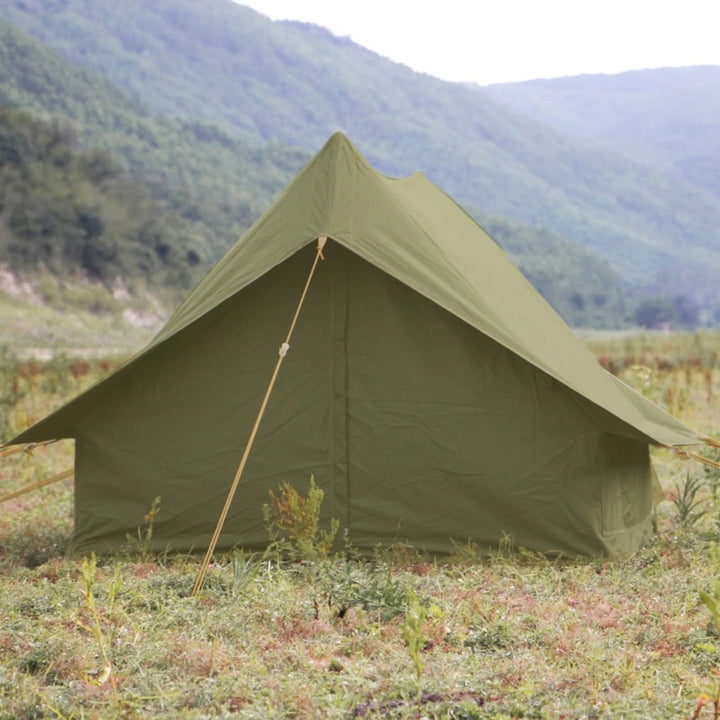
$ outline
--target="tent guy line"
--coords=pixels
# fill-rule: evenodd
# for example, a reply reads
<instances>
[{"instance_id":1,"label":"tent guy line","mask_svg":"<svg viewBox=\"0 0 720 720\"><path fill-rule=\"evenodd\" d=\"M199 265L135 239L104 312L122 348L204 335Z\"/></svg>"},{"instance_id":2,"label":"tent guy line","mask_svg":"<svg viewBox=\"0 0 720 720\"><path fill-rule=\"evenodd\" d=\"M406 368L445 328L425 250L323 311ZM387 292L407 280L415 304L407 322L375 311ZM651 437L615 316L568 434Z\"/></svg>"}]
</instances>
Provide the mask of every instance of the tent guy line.
<instances>
[{"instance_id":1,"label":"tent guy line","mask_svg":"<svg viewBox=\"0 0 720 720\"><path fill-rule=\"evenodd\" d=\"M42 480L25 486L15 491L0 497L0 504L35 490L73 476L74 472L74 468L69 468L48 478Z\"/></svg>"},{"instance_id":2,"label":"tent guy line","mask_svg":"<svg viewBox=\"0 0 720 720\"><path fill-rule=\"evenodd\" d=\"M0 444L0 459L14 455L23 452L31 456L35 449L55 443L58 441L54 439L36 443L31 443L18 447L13 447L10 449L6 450L7 444Z\"/></svg>"},{"instance_id":3,"label":"tent guy line","mask_svg":"<svg viewBox=\"0 0 720 720\"><path fill-rule=\"evenodd\" d=\"M206 573L228 513L230 507L253 445L257 432L283 361L290 347L290 342L319 260L324 260L323 249L327 241L327 236L323 235L318 237L316 254L285 340L280 347L274 371L268 386L262 403L225 502L190 595L192 597L198 593L204 584Z\"/></svg>"}]
</instances>

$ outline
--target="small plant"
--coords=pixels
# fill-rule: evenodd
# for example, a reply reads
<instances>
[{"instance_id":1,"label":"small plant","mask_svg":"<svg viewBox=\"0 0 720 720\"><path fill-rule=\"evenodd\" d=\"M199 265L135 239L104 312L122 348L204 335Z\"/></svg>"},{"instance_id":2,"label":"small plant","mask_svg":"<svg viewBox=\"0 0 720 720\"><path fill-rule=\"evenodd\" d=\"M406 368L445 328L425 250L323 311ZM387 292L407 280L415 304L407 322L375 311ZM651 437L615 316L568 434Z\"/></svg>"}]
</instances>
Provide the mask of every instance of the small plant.
<instances>
[{"instance_id":1,"label":"small plant","mask_svg":"<svg viewBox=\"0 0 720 720\"><path fill-rule=\"evenodd\" d=\"M362 607L365 611L379 612L385 620L406 612L408 591L406 585L394 577L389 567L384 573L374 566L363 566L356 562L343 560L324 564L320 569L318 586L327 600L328 605L334 608L336 616L343 618L351 607Z\"/></svg>"},{"instance_id":2,"label":"small plant","mask_svg":"<svg viewBox=\"0 0 720 720\"><path fill-rule=\"evenodd\" d=\"M693 475L687 471L683 484L677 484L671 493L670 498L675 507L675 517L676 521L680 527L687 528L694 525L706 514L705 510L699 509L703 501L697 496L704 484L702 480Z\"/></svg>"},{"instance_id":3,"label":"small plant","mask_svg":"<svg viewBox=\"0 0 720 720\"><path fill-rule=\"evenodd\" d=\"M482 550L477 543L468 538L465 543L461 543L453 538L449 538L454 548L453 560L459 563L472 564L478 563L482 558L484 554Z\"/></svg>"},{"instance_id":4,"label":"small plant","mask_svg":"<svg viewBox=\"0 0 720 720\"><path fill-rule=\"evenodd\" d=\"M474 652L490 651L507 648L511 641L511 634L506 626L501 624L491 627L487 626L473 627L464 642L464 646L469 648Z\"/></svg>"},{"instance_id":5,"label":"small plant","mask_svg":"<svg viewBox=\"0 0 720 720\"><path fill-rule=\"evenodd\" d=\"M81 569L81 594L90 616L90 625L77 620L79 626L93 635L99 647L104 664L103 669L94 681L97 685L103 685L109 681L116 699L119 699L111 662L107 653L107 642L104 635L100 619L100 615L96 604L94 592L96 581L97 560L93 552L90 558L83 558Z\"/></svg>"},{"instance_id":6,"label":"small plant","mask_svg":"<svg viewBox=\"0 0 720 720\"><path fill-rule=\"evenodd\" d=\"M336 518L331 521L330 529L326 531L320 528L320 515L324 492L315 483L314 476L311 476L307 497L302 497L290 483L281 484L277 495L270 489L270 504L263 507L265 522L271 543L281 554L286 553L294 560L311 562L328 558L339 528L339 522Z\"/></svg>"},{"instance_id":7,"label":"small plant","mask_svg":"<svg viewBox=\"0 0 720 720\"><path fill-rule=\"evenodd\" d=\"M242 549L234 553L231 560L232 574L232 590L233 594L237 594L243 591L257 576L260 570L260 564L254 561L254 554L246 555Z\"/></svg>"},{"instance_id":8,"label":"small plant","mask_svg":"<svg viewBox=\"0 0 720 720\"><path fill-rule=\"evenodd\" d=\"M423 630L423 626L427 616L427 609L412 589L407 590L407 607L405 613L405 619L401 627L402 634L415 671L418 700L422 694L420 682L425 668L425 663L421 654L425 647L426 641Z\"/></svg>"},{"instance_id":9,"label":"small plant","mask_svg":"<svg viewBox=\"0 0 720 720\"><path fill-rule=\"evenodd\" d=\"M150 510L144 517L144 528L137 527L137 538L129 534L126 537L129 548L131 552L137 552L140 563L145 563L151 555L152 542L155 520L160 508L161 497L159 496L153 499Z\"/></svg>"},{"instance_id":10,"label":"small plant","mask_svg":"<svg viewBox=\"0 0 720 720\"><path fill-rule=\"evenodd\" d=\"M110 583L108 595L108 604L111 612L114 607L116 598L120 593L122 589L122 568L120 564L116 564L114 571L113 578Z\"/></svg>"},{"instance_id":11,"label":"small plant","mask_svg":"<svg viewBox=\"0 0 720 720\"><path fill-rule=\"evenodd\" d=\"M690 719L691 720L698 720L704 707L710 704L713 706L713 720L718 720L720 712L720 693L716 694L713 698L705 693L701 693L697 700L694 712Z\"/></svg>"}]
</instances>

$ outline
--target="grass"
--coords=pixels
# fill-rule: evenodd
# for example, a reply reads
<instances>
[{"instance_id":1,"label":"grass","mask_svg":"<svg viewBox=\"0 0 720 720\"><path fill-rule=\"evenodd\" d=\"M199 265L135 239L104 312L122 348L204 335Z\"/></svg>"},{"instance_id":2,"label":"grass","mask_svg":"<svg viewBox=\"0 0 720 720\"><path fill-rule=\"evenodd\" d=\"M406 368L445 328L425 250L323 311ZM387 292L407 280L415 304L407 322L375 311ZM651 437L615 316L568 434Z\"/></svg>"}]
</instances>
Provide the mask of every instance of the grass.
<instances>
[{"instance_id":1,"label":"grass","mask_svg":"<svg viewBox=\"0 0 720 720\"><path fill-rule=\"evenodd\" d=\"M27 356L42 356L48 359L60 353L72 354L112 354L140 348L149 341L161 323L159 313L153 314L154 306L147 300L150 311L135 307L127 302L124 307L111 308L106 312L96 312L91 308L69 304L53 306L40 297L34 302L28 301L27 297L13 297L0 290L0 346L12 346L16 354Z\"/></svg>"},{"instance_id":2,"label":"grass","mask_svg":"<svg viewBox=\"0 0 720 720\"><path fill-rule=\"evenodd\" d=\"M720 638L708 598L720 604L720 506L712 476L666 451L656 451L656 463L668 500L658 507L658 533L652 542L632 556L614 559L551 559L504 545L489 557L478 557L471 546L458 548L458 556L439 563L406 547L379 548L371 561L352 559L352 552L298 563L277 552L261 557L237 552L217 558L197 599L189 596L201 558L181 555L148 556L141 542L149 528L138 528L138 540L116 557L65 558L64 547L72 525L72 486L67 480L0 505L0 718L401 718L688 718L712 718L720 658ZM676 348L663 337L642 356L639 348L599 348L619 373L662 404L685 392L681 417L697 430L712 433L717 423L717 371L711 358L720 337L702 336L705 361L690 353L698 342L683 337ZM0 384L7 396L17 379L12 401L5 403L5 434L10 435L95 379L106 367L95 361L81 377L73 373L70 358L38 364L37 373L7 379L21 364L6 353ZM0 461L0 485L7 492L71 465L73 443L59 443Z\"/></svg>"}]
</instances>

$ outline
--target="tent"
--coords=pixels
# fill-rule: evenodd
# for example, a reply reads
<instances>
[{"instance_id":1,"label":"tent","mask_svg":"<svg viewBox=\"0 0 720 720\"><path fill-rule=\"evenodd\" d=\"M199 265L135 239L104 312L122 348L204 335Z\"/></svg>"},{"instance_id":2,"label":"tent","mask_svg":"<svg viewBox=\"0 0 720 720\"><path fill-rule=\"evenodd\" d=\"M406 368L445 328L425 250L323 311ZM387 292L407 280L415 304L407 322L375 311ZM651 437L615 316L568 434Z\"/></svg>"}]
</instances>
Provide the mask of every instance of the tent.
<instances>
[{"instance_id":1,"label":"tent","mask_svg":"<svg viewBox=\"0 0 720 720\"><path fill-rule=\"evenodd\" d=\"M156 495L162 498L153 534L154 547L182 551L206 549L316 251L316 238L329 237L318 266L217 547L261 548L268 542L261 513L269 491L288 481L303 493L312 474L325 493L324 516L338 519L358 549L401 541L437 554L469 540L487 549L509 535L518 547L587 555L630 551L652 533L653 477L648 445L680 445L700 442L693 432L606 372L475 221L420 172L404 179L390 179L374 170L342 133L337 133L181 304L151 343L121 368L11 441L17 443L75 437L75 547L100 551L118 548L139 525Z\"/></svg>"}]
</instances>

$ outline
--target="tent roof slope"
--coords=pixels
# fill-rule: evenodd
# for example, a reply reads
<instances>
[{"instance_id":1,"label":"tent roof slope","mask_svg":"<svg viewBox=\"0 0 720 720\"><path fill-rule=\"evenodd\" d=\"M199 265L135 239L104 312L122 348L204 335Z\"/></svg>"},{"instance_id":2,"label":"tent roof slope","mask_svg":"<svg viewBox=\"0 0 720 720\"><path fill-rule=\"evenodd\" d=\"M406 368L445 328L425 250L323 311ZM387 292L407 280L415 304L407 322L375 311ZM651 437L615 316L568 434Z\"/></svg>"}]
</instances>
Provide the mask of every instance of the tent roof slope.
<instances>
[{"instance_id":1,"label":"tent roof slope","mask_svg":"<svg viewBox=\"0 0 720 720\"><path fill-rule=\"evenodd\" d=\"M451 198L420 173L401 179L388 178L374 170L343 133L335 133L271 206L216 265L179 306L149 346L122 369L126 371L146 353L175 335L318 237L325 235L476 328L569 388L628 424L628 435L662 445L680 445L700 442L698 435L604 370L583 344L510 261L483 229ZM328 245L325 262L332 262L332 247ZM17 440L31 439L26 432Z\"/></svg>"}]
</instances>

